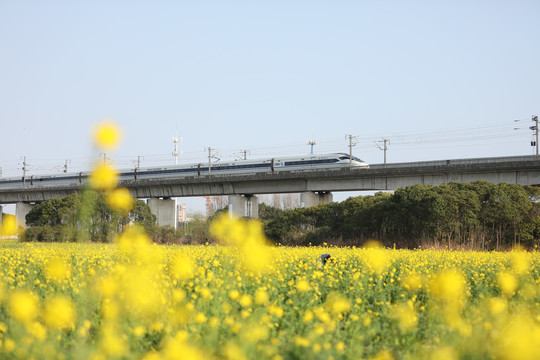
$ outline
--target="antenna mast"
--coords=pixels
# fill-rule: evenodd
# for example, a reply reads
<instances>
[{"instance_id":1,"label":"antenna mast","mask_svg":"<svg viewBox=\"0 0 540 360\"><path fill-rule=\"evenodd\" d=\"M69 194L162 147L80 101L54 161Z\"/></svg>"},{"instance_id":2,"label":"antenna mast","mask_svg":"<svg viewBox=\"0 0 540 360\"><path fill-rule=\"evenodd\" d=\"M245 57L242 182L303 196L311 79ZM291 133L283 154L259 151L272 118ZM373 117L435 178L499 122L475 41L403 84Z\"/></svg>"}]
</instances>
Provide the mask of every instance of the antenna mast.
<instances>
[{"instance_id":1,"label":"antenna mast","mask_svg":"<svg viewBox=\"0 0 540 360\"><path fill-rule=\"evenodd\" d=\"M175 157L175 165L179 164L178 163L178 157L183 154L182 153L178 148L178 143L183 141L183 139L181 137L179 140L177 136L174 136L172 139L175 145L174 146L174 150L171 155Z\"/></svg>"},{"instance_id":2,"label":"antenna mast","mask_svg":"<svg viewBox=\"0 0 540 360\"><path fill-rule=\"evenodd\" d=\"M311 155L315 154L314 153L314 145L318 144L316 143L318 142L312 139L308 141L307 144L311 146Z\"/></svg>"}]
</instances>

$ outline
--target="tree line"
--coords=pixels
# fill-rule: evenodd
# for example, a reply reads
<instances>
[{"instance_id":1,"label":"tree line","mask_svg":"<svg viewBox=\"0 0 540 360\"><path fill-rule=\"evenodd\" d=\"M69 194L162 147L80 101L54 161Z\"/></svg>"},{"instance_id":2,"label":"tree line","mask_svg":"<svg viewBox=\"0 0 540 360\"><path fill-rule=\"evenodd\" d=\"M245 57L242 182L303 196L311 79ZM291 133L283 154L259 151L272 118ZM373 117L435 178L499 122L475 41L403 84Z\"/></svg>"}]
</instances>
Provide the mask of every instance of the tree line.
<instances>
[{"instance_id":1,"label":"tree line","mask_svg":"<svg viewBox=\"0 0 540 360\"><path fill-rule=\"evenodd\" d=\"M29 228L23 233L22 241L55 242L73 242L78 241L111 242L114 236L130 223L137 223L144 228L147 233L152 234L156 232L156 216L152 214L147 204L140 200L135 201L133 208L129 213L121 214L112 210L108 205L102 192L86 190L81 193L75 193L62 198L56 198L39 203L26 215L26 223Z\"/></svg>"},{"instance_id":2,"label":"tree line","mask_svg":"<svg viewBox=\"0 0 540 360\"><path fill-rule=\"evenodd\" d=\"M324 242L351 245L359 245L368 240L377 240L388 246L407 248L415 248L426 244L452 248L463 248L483 250L499 250L519 245L530 248L537 245L540 234L540 190L535 187L500 183L474 182L472 183L453 183L436 186L420 185L410 186L396 190L393 194L383 193L367 196L352 197L341 203L330 203L309 208L281 211L260 206L260 217L265 225L265 231L268 237L285 245L318 245Z\"/></svg>"},{"instance_id":3,"label":"tree line","mask_svg":"<svg viewBox=\"0 0 540 360\"><path fill-rule=\"evenodd\" d=\"M325 243L339 245L360 245L369 240L377 240L388 246L403 248L415 248L427 245L441 247L484 250L500 250L519 245L529 248L537 247L540 236L540 188L509 184L494 184L486 182L454 183L436 186L416 185L399 189L392 193L378 193L374 195L353 197L339 203L335 202L312 207L283 210L260 203L259 208L259 218L263 223L266 236L275 242L285 245L319 245ZM208 219L196 218L185 226L176 230L169 227L157 228L156 219L144 201L137 200L133 209L127 214L120 215L109 208L102 193L93 191L85 192L43 202L35 206L26 217L28 228L23 237L27 241L81 241L110 242L116 233L129 223L139 223L156 243L194 244L212 242L208 229L215 216Z\"/></svg>"}]
</instances>

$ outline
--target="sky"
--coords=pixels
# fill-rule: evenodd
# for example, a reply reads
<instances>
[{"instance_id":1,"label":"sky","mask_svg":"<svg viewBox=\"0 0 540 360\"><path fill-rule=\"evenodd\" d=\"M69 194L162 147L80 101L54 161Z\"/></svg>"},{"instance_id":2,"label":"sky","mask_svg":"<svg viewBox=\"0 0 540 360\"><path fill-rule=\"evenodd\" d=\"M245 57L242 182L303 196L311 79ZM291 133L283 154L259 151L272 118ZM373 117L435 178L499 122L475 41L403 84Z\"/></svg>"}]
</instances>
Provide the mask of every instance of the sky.
<instances>
[{"instance_id":1,"label":"sky","mask_svg":"<svg viewBox=\"0 0 540 360\"><path fill-rule=\"evenodd\" d=\"M209 146L220 160L233 159L246 149L248 158L269 158L279 155L302 155L309 152L308 140L316 140L315 153L349 152L347 134L356 136L353 154L370 163L383 163L382 139L388 139L387 162L398 162L533 154L531 116L540 114L540 2L536 0L492 1L337 1L30 1L0 0L0 165L3 177L22 176L22 160L25 156L29 175L60 172L67 162L68 171L88 170L101 153L92 146L92 129L103 120L113 120L123 131L123 140L118 151L104 155L120 168L132 168L139 158L143 167L175 164L173 137L181 138L179 164L207 161ZM203 207L203 199L189 199L191 208Z\"/></svg>"}]
</instances>

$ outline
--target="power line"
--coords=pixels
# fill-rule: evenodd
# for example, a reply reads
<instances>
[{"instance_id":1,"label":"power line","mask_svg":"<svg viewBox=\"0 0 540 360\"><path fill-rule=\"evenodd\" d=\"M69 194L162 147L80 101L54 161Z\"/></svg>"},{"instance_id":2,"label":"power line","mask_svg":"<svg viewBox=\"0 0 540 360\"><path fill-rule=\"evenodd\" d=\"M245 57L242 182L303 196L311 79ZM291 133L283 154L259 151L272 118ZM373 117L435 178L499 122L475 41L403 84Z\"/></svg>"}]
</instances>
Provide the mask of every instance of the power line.
<instances>
[{"instance_id":1,"label":"power line","mask_svg":"<svg viewBox=\"0 0 540 360\"><path fill-rule=\"evenodd\" d=\"M370 149L380 143L381 137L392 143L394 150L417 148L436 144L437 148L444 148L454 143L474 142L476 146L489 144L496 140L497 144L521 141L525 143L530 136L529 119L520 119L496 123L488 123L452 128L419 131L401 132L392 134L355 136L347 135L349 142L349 152L352 156L352 147L356 146L360 149ZM15 175L19 170L30 171L58 171L66 159L38 158L32 158L32 166L13 159L7 159L0 162L4 177ZM305 152L305 142L289 142L256 147L251 148L251 156L258 157L297 155ZM343 151L343 137L317 139L317 146L320 153ZM151 166L169 166L171 153L167 154L152 154L138 155L144 158L146 167ZM72 157L70 171L88 171L89 167L97 161L97 157ZM117 168L132 168L133 156L129 155L107 157L106 160L113 160ZM182 154L185 163L195 163L205 156L199 151L187 151ZM235 154L236 149L226 149L225 153ZM67 170L67 163L62 167ZM247 158L246 152L242 158ZM139 157L138 166L141 166Z\"/></svg>"}]
</instances>

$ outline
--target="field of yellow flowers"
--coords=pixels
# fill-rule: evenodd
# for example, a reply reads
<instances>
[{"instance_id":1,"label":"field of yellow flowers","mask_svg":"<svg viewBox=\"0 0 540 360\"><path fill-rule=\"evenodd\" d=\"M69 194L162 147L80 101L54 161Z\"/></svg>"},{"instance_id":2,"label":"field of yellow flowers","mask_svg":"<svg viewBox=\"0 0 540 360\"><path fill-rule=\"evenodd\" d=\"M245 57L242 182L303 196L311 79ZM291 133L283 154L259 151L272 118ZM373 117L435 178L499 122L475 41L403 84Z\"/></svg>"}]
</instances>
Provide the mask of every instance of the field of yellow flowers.
<instances>
[{"instance_id":1,"label":"field of yellow flowers","mask_svg":"<svg viewBox=\"0 0 540 360\"><path fill-rule=\"evenodd\" d=\"M269 247L258 243L260 227L254 222L222 218L212 230L226 244L218 246L158 246L151 244L146 236L134 228L119 236L116 245L78 244L32 244L4 243L0 250L0 359L30 359L72 358L77 359L380 359L457 359L461 358L540 359L540 257L537 252L484 253L425 250L412 251L371 248L299 248ZM323 253L330 253L333 260L322 266L316 259Z\"/></svg>"}]
</instances>

